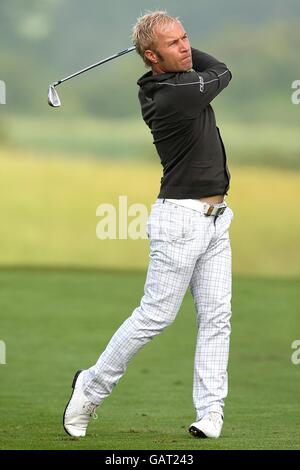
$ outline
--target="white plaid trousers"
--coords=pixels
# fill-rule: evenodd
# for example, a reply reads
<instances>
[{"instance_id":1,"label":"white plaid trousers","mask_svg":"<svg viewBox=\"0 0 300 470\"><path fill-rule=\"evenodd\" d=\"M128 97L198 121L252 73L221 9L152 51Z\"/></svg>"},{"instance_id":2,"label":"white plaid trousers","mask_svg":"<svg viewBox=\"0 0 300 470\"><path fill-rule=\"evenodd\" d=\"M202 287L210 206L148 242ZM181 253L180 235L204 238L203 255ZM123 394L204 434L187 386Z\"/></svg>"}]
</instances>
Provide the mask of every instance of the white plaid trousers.
<instances>
[{"instance_id":1,"label":"white plaid trousers","mask_svg":"<svg viewBox=\"0 0 300 470\"><path fill-rule=\"evenodd\" d=\"M109 395L124 373L131 358L147 343L172 323L176 316L188 287L190 287L196 309L198 330L194 366L193 398L197 421L210 411L215 411L223 414L224 400L227 395L227 369L229 349L231 306L231 248L228 230L233 216L232 211L228 206L223 214L217 217L204 215L197 211L159 199L153 204L147 225L147 230L150 241L150 260L141 303L115 333L95 365L85 371L83 379L85 393L92 402L98 405Z\"/></svg>"}]
</instances>

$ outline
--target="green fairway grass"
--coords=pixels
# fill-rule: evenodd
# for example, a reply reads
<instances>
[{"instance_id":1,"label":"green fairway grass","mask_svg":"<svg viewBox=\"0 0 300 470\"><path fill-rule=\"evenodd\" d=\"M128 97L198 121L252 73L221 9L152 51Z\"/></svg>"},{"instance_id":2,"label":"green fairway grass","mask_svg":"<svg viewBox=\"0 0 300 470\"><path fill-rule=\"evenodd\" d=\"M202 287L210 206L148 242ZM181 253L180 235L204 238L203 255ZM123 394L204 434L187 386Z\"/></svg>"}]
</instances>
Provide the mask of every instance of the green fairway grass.
<instances>
[{"instance_id":1,"label":"green fairway grass","mask_svg":"<svg viewBox=\"0 0 300 470\"><path fill-rule=\"evenodd\" d=\"M230 393L226 402L223 434L219 440L198 440L187 434L188 425L195 419L192 403L193 356L195 343L195 316L191 295L187 294L175 323L148 344L131 362L125 375L111 395L98 410L99 420L91 422L86 439L73 439L64 434L61 423L63 410L70 394L73 375L78 368L86 368L93 364L118 326L127 318L139 303L145 280L145 272L85 270L31 269L0 269L0 300L1 322L0 339L6 343L6 365L0 365L1 384L0 401L0 449L242 449L300 449L299 381L300 367L291 363L291 343L300 336L299 302L299 281L295 280L238 277L234 278L232 334L229 374Z\"/></svg>"}]
</instances>

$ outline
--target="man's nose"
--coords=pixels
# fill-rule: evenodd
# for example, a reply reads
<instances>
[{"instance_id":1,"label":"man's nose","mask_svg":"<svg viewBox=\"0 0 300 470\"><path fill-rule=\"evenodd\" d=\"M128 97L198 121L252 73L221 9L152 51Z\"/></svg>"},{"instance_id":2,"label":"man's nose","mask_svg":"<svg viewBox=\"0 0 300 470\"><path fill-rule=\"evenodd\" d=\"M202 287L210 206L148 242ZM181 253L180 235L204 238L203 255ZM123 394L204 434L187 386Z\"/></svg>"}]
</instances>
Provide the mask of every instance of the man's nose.
<instances>
[{"instance_id":1,"label":"man's nose","mask_svg":"<svg viewBox=\"0 0 300 470\"><path fill-rule=\"evenodd\" d=\"M188 42L187 40L181 40L180 43L180 50L184 52L188 50L189 49Z\"/></svg>"}]
</instances>

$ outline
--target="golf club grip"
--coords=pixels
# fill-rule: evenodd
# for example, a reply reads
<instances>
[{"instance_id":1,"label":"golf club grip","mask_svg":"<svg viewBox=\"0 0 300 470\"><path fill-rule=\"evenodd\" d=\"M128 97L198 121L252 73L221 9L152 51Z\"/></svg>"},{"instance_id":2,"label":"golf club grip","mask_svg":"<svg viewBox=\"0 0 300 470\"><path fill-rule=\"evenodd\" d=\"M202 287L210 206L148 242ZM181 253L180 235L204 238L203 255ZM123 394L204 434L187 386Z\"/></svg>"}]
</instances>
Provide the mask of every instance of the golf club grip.
<instances>
[{"instance_id":1,"label":"golf club grip","mask_svg":"<svg viewBox=\"0 0 300 470\"><path fill-rule=\"evenodd\" d=\"M115 58L119 57L136 49L135 45L130 47L124 50L109 57L91 65L60 80L55 83L59 84L64 82L74 77L105 63Z\"/></svg>"}]
</instances>

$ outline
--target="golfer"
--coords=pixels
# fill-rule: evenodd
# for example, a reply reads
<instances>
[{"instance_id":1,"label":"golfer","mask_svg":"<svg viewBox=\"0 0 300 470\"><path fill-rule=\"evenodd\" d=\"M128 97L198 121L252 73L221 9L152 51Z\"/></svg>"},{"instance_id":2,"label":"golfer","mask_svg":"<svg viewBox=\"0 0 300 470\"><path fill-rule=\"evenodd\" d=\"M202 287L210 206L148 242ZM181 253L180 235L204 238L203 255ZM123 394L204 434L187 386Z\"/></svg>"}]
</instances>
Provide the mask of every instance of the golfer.
<instances>
[{"instance_id":1,"label":"golfer","mask_svg":"<svg viewBox=\"0 0 300 470\"><path fill-rule=\"evenodd\" d=\"M73 380L73 391L64 413L64 429L70 436L85 436L88 424L96 409L112 391L124 373L132 357L146 344L174 321L186 292L190 288L194 301L198 327L194 366L193 398L196 416L195 421L188 428L191 434L197 437L218 438L221 433L224 411L224 400L227 395L227 369L229 349L231 307L231 249L228 230L234 214L225 201L229 186L230 176L227 165L225 151L210 102L230 83L231 74L226 65L207 54L191 47L186 31L180 21L164 12L156 11L140 17L133 29L133 42L149 71L139 79L139 98L143 119L149 127L163 168L160 191L149 216L147 230L150 241L150 260L143 295L140 304L116 332L94 366L86 370L79 370Z\"/></svg>"}]
</instances>

